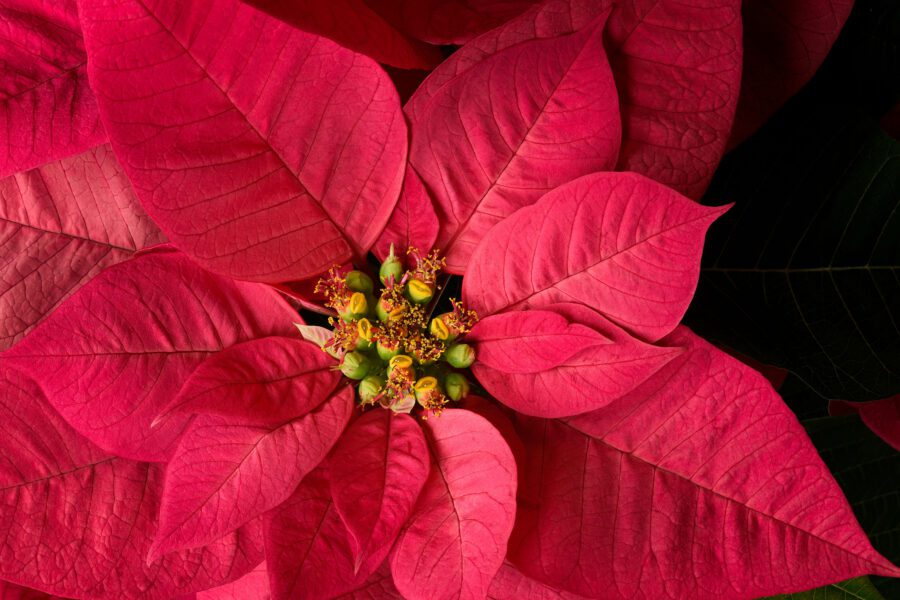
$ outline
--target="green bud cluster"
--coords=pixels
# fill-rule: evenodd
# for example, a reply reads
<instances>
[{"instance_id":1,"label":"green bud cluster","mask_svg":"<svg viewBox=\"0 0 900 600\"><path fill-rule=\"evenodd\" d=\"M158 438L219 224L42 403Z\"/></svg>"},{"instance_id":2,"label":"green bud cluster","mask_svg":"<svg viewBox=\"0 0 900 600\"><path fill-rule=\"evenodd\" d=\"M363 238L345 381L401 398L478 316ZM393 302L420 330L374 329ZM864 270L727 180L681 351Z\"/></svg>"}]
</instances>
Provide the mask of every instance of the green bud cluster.
<instances>
[{"instance_id":1,"label":"green bud cluster","mask_svg":"<svg viewBox=\"0 0 900 600\"><path fill-rule=\"evenodd\" d=\"M460 401L470 393L471 385L463 372L475 362L475 349L459 339L470 329L478 317L455 300L451 301L454 310L429 319L428 315L437 295L437 276L445 264L435 251L423 257L413 248L407 254L407 260L413 265L408 268L391 246L390 253L380 266L378 275L379 287L365 271L353 270L343 273L336 267L316 285L316 291L325 295L339 317L328 320L334 329L332 337L324 349L341 357L339 368L342 374L355 383L361 406L379 406L401 412L410 412L418 406L423 418L440 412L450 402Z\"/></svg>"}]
</instances>

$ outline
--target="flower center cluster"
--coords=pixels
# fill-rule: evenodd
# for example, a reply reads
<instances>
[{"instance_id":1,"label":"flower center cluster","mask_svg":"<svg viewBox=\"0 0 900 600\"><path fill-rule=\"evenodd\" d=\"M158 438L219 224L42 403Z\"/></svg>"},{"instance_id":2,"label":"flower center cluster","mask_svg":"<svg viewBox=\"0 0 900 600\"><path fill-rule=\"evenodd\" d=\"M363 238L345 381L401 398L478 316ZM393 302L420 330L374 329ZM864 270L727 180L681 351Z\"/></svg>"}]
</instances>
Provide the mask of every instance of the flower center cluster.
<instances>
[{"instance_id":1,"label":"flower center cluster","mask_svg":"<svg viewBox=\"0 0 900 600\"><path fill-rule=\"evenodd\" d=\"M446 263L435 250L424 257L413 247L407 251L408 270L392 248L379 270L380 289L376 287L371 277L360 271L343 272L336 267L317 283L316 290L327 298L327 304L339 315L328 319L334 335L323 345L323 349L341 360L340 371L357 385L357 395L362 406L379 406L399 412L409 413L418 406L422 411L422 418L439 414L450 401L459 401L469 393L469 381L464 372L475 360L474 349L460 340L477 321L477 315L455 299L450 299L450 311L431 317L438 299L438 276Z\"/></svg>"}]
</instances>

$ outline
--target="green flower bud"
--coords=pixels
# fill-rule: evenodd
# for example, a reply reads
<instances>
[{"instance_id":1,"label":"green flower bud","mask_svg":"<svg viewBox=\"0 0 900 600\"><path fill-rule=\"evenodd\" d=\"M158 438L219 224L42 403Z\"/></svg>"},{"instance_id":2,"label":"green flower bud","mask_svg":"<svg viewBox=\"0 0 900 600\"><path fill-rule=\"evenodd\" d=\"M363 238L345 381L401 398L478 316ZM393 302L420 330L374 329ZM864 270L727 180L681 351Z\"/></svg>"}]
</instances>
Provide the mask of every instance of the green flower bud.
<instances>
[{"instance_id":1,"label":"green flower bud","mask_svg":"<svg viewBox=\"0 0 900 600\"><path fill-rule=\"evenodd\" d=\"M350 379L361 380L368 374L372 367L370 359L364 354L358 351L354 351L346 354L341 362L340 369L343 374Z\"/></svg>"},{"instance_id":2,"label":"green flower bud","mask_svg":"<svg viewBox=\"0 0 900 600\"><path fill-rule=\"evenodd\" d=\"M400 354L401 350L399 343L385 340L378 342L376 346L377 352L380 358L385 361L389 361L394 357Z\"/></svg>"},{"instance_id":3,"label":"green flower bud","mask_svg":"<svg viewBox=\"0 0 900 600\"><path fill-rule=\"evenodd\" d=\"M393 243L388 256L379 268L379 277L383 285L387 285L392 277L395 282L399 282L403 275L404 271L403 265L394 253Z\"/></svg>"},{"instance_id":4,"label":"green flower bud","mask_svg":"<svg viewBox=\"0 0 900 600\"><path fill-rule=\"evenodd\" d=\"M354 292L351 296L344 309L340 314L341 318L346 322L354 321L362 317L366 316L369 306L365 295L360 292Z\"/></svg>"},{"instance_id":5,"label":"green flower bud","mask_svg":"<svg viewBox=\"0 0 900 600\"><path fill-rule=\"evenodd\" d=\"M373 344L372 340L373 328L368 318L362 318L357 323L357 335L356 350L367 350L371 348Z\"/></svg>"},{"instance_id":6,"label":"green flower bud","mask_svg":"<svg viewBox=\"0 0 900 600\"><path fill-rule=\"evenodd\" d=\"M434 286L417 279L412 279L407 282L405 292L407 297L415 304L426 304L434 297Z\"/></svg>"},{"instance_id":7,"label":"green flower bud","mask_svg":"<svg viewBox=\"0 0 900 600\"><path fill-rule=\"evenodd\" d=\"M436 378L431 376L426 376L417 380L414 387L414 391L417 401L424 406L432 396L441 392Z\"/></svg>"},{"instance_id":8,"label":"green flower bud","mask_svg":"<svg viewBox=\"0 0 900 600\"><path fill-rule=\"evenodd\" d=\"M361 292L365 294L372 294L374 289L374 285L372 280L365 272L354 270L347 273L345 277L346 284L349 289L355 292Z\"/></svg>"},{"instance_id":9,"label":"green flower bud","mask_svg":"<svg viewBox=\"0 0 900 600\"><path fill-rule=\"evenodd\" d=\"M447 375L444 382L444 385L447 395L451 400L458 401L466 397L470 391L470 384L466 377L460 373L456 373L455 372Z\"/></svg>"},{"instance_id":10,"label":"green flower bud","mask_svg":"<svg viewBox=\"0 0 900 600\"><path fill-rule=\"evenodd\" d=\"M383 391L385 383L385 379L379 375L369 375L362 379L358 388L358 392L360 399L363 404L370 404L374 403L376 397Z\"/></svg>"},{"instance_id":11,"label":"green flower bud","mask_svg":"<svg viewBox=\"0 0 900 600\"><path fill-rule=\"evenodd\" d=\"M444 316L452 313L445 313L432 319L429 329L432 336L445 343L451 343L457 336L457 334L453 333L445 321Z\"/></svg>"},{"instance_id":12,"label":"green flower bud","mask_svg":"<svg viewBox=\"0 0 900 600\"><path fill-rule=\"evenodd\" d=\"M475 360L475 351L470 345L463 343L454 343L445 351L444 359L451 365L456 368L467 368L473 364Z\"/></svg>"}]
</instances>

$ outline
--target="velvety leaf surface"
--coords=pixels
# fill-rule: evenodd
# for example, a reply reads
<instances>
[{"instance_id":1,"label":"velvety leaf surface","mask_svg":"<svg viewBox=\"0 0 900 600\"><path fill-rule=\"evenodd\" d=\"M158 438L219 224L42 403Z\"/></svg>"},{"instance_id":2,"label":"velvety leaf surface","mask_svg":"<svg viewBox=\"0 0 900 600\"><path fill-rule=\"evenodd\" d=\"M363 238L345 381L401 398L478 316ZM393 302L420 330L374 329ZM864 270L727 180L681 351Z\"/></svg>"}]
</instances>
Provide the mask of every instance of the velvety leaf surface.
<instances>
[{"instance_id":1,"label":"velvety leaf surface","mask_svg":"<svg viewBox=\"0 0 900 600\"><path fill-rule=\"evenodd\" d=\"M403 600L403 598L396 589L393 583L389 567L386 561L364 584L355 590L339 596L334 600Z\"/></svg>"},{"instance_id":2,"label":"velvety leaf surface","mask_svg":"<svg viewBox=\"0 0 900 600\"><path fill-rule=\"evenodd\" d=\"M417 38L435 44L461 44L513 18L540 0L368 0L368 4L374 6L384 15L404 31Z\"/></svg>"},{"instance_id":3,"label":"velvety leaf surface","mask_svg":"<svg viewBox=\"0 0 900 600\"><path fill-rule=\"evenodd\" d=\"M406 153L406 129L395 90L386 74L371 59L342 48L327 39L299 31L235 0L201 0L185 6L175 0L84 0L80 5L90 63L91 86L97 91L101 112L113 145L146 209L171 241L206 268L238 278L273 282L311 277L370 249L389 218L399 192Z\"/></svg>"},{"instance_id":4,"label":"velvety leaf surface","mask_svg":"<svg viewBox=\"0 0 900 600\"><path fill-rule=\"evenodd\" d=\"M853 0L793 0L777 2L770 0L745 0L742 4L744 56L741 90L729 145L734 147L755 131L789 98L795 94L812 76L822 63L838 36L853 6Z\"/></svg>"},{"instance_id":5,"label":"velvety leaf surface","mask_svg":"<svg viewBox=\"0 0 900 600\"><path fill-rule=\"evenodd\" d=\"M69 295L105 268L128 258L138 249L164 241L163 236L147 216L134 196L129 183L108 145L101 145L75 156L45 164L40 167L0 180L0 252L4 258L0 265L0 350L10 347Z\"/></svg>"},{"instance_id":6,"label":"velvety leaf surface","mask_svg":"<svg viewBox=\"0 0 900 600\"><path fill-rule=\"evenodd\" d=\"M162 467L130 461L107 454L76 433L47 402L35 384L5 366L0 368L0 421L3 425L4 448L0 471L0 578L62 596L108 599L167 599L228 582L246 573L262 560L261 532L258 525L248 526L202 549L171 554L149 565L146 560L162 491Z\"/></svg>"},{"instance_id":7,"label":"velvety leaf surface","mask_svg":"<svg viewBox=\"0 0 900 600\"><path fill-rule=\"evenodd\" d=\"M395 252L399 255L411 246L417 248L423 255L432 249L437 238L440 224L431 199L415 171L408 166L400 198L384 230L372 250L382 262L389 254L391 244L394 244Z\"/></svg>"},{"instance_id":8,"label":"velvety leaf surface","mask_svg":"<svg viewBox=\"0 0 900 600\"><path fill-rule=\"evenodd\" d=\"M477 324L466 339L475 346L478 359L471 369L479 382L493 396L519 413L550 418L568 416L598 409L633 389L679 353L678 349L653 346L634 338L582 305L561 305L563 314L553 311L555 304L546 310L512 311L488 317ZM585 318L585 324L579 324L580 318Z\"/></svg>"},{"instance_id":9,"label":"velvety leaf surface","mask_svg":"<svg viewBox=\"0 0 900 600\"><path fill-rule=\"evenodd\" d=\"M84 151L105 141L106 137L94 97L88 85L86 59L75 0L32 1L28 0L6 0L0 8L0 63L3 75L0 85L0 132L0 178Z\"/></svg>"},{"instance_id":10,"label":"velvety leaf surface","mask_svg":"<svg viewBox=\"0 0 900 600\"><path fill-rule=\"evenodd\" d=\"M900 395L889 398L870 402L860 403L833 401L829 404L829 413L834 414L843 414L843 412L837 413L832 409L835 404L842 406L845 411L858 414L866 425L882 439L900 452Z\"/></svg>"},{"instance_id":11,"label":"velvety leaf surface","mask_svg":"<svg viewBox=\"0 0 900 600\"><path fill-rule=\"evenodd\" d=\"M4 600L65 600L63 598L11 583L0 580L0 597Z\"/></svg>"},{"instance_id":12,"label":"velvety leaf surface","mask_svg":"<svg viewBox=\"0 0 900 600\"><path fill-rule=\"evenodd\" d=\"M412 417L386 410L371 410L352 423L341 439L329 460L329 478L334 505L352 537L356 568L365 564L379 565L384 561L399 532L409 517L429 473L430 466L429 451L420 427Z\"/></svg>"},{"instance_id":13,"label":"velvety leaf surface","mask_svg":"<svg viewBox=\"0 0 900 600\"><path fill-rule=\"evenodd\" d=\"M315 410L281 425L261 427L234 425L226 418L214 416L199 416L189 425L166 469L166 479L160 512L160 523L151 552L152 558L177 549L198 547L217 539L286 500L304 477L322 461L343 431L353 411L353 388L346 386Z\"/></svg>"},{"instance_id":14,"label":"velvety leaf surface","mask_svg":"<svg viewBox=\"0 0 900 600\"><path fill-rule=\"evenodd\" d=\"M791 370L824 398L858 401L878 400L900 392L900 199L900 143L881 132L874 122L854 111L794 104L728 157L704 202L713 203L725 198L736 202L736 210L711 230L697 293L687 320L700 334L738 350L758 360Z\"/></svg>"},{"instance_id":15,"label":"velvety leaf surface","mask_svg":"<svg viewBox=\"0 0 900 600\"><path fill-rule=\"evenodd\" d=\"M441 51L406 35L372 8L366 0L329 0L325 2L314 0L296 0L292 2L277 0L244 0L248 3L302 30L330 38L345 47L369 56L378 61L406 69L428 69L434 67L441 59Z\"/></svg>"},{"instance_id":16,"label":"velvety leaf surface","mask_svg":"<svg viewBox=\"0 0 900 600\"><path fill-rule=\"evenodd\" d=\"M617 169L641 173L695 199L703 194L722 155L732 124L741 83L741 0L698 0L686 3L669 0L625 0L618 3L610 18L605 34L607 50L618 90L623 120L623 141Z\"/></svg>"},{"instance_id":17,"label":"velvety leaf surface","mask_svg":"<svg viewBox=\"0 0 900 600\"><path fill-rule=\"evenodd\" d=\"M662 185L634 173L600 173L578 179L545 195L536 205L522 209L495 227L476 249L464 281L464 299L482 317L504 310L529 307L536 308L559 302L576 302L592 307L627 330L652 341L670 332L682 318L696 286L704 234L710 223L726 209L702 207Z\"/></svg>"},{"instance_id":18,"label":"velvety leaf surface","mask_svg":"<svg viewBox=\"0 0 900 600\"><path fill-rule=\"evenodd\" d=\"M450 80L440 75L443 64L431 75L445 81L424 104L419 103L411 123L410 163L432 196L441 226L436 245L446 254L449 272L462 274L476 245L491 227L519 208L534 203L542 193L579 176L598 170L609 170L615 165L620 139L620 120L615 87L602 45L603 14L574 34L527 40L505 48L461 71L455 63L447 67L455 72Z\"/></svg>"},{"instance_id":19,"label":"velvety leaf surface","mask_svg":"<svg viewBox=\"0 0 900 600\"><path fill-rule=\"evenodd\" d=\"M340 379L340 372L332 369L337 363L317 346L302 339L270 336L237 344L211 356L194 370L170 405L162 411L163 419L173 413L187 414L200 413L223 416L232 424L277 424L304 414L322 402L336 387Z\"/></svg>"},{"instance_id":20,"label":"velvety leaf surface","mask_svg":"<svg viewBox=\"0 0 900 600\"><path fill-rule=\"evenodd\" d=\"M872 572L895 575L900 571L873 550L832 477L795 419L764 378L682 328L665 340L667 344L690 348L638 389L602 410L564 421L525 419L521 429L529 454L526 480L520 488L519 518L511 545L511 560L526 574L571 592L594 597L616 598L755 597L792 589L804 589Z\"/></svg>"},{"instance_id":21,"label":"velvety leaf surface","mask_svg":"<svg viewBox=\"0 0 900 600\"><path fill-rule=\"evenodd\" d=\"M365 588L367 578L363 573L355 574L352 544L352 536L343 523L332 500L326 469L320 467L308 475L289 499L267 515L266 554L270 567L270 580L274 600L327 600L346 593L347 598L363 599L367 596L348 593L361 587ZM385 587L376 583L372 590L373 595Z\"/></svg>"},{"instance_id":22,"label":"velvety leaf surface","mask_svg":"<svg viewBox=\"0 0 900 600\"><path fill-rule=\"evenodd\" d=\"M472 412L486 419L500 433L513 455L517 466L517 481L521 481L521 467L524 463L525 455L525 447L515 428L511 419L513 415L511 411L503 408L496 401L475 395L471 393L458 403L459 408Z\"/></svg>"},{"instance_id":23,"label":"velvety leaf surface","mask_svg":"<svg viewBox=\"0 0 900 600\"><path fill-rule=\"evenodd\" d=\"M261 285L232 281L203 271L178 252L150 253L107 269L75 293L3 357L39 381L52 404L77 431L107 451L125 457L147 460L167 460L187 418L171 419L154 429L149 427L162 408L173 399L191 372L211 355L233 344L268 335L290 335L296 315L275 291Z\"/></svg>"},{"instance_id":24,"label":"velvety leaf surface","mask_svg":"<svg viewBox=\"0 0 900 600\"><path fill-rule=\"evenodd\" d=\"M845 581L802 592L772 596L771 600L885 600L867 577L860 577Z\"/></svg>"},{"instance_id":25,"label":"velvety leaf surface","mask_svg":"<svg viewBox=\"0 0 900 600\"><path fill-rule=\"evenodd\" d=\"M432 459L431 471L413 514L397 541L391 556L391 569L395 584L402 595L411 600L466 600L484 597L495 574L502 564L515 515L516 467L512 454L498 431L485 419L467 410L449 409L423 423Z\"/></svg>"},{"instance_id":26,"label":"velvety leaf surface","mask_svg":"<svg viewBox=\"0 0 900 600\"><path fill-rule=\"evenodd\" d=\"M253 570L234 582L200 592L196 595L196 600L270 600L271 596L268 577L267 564L263 562Z\"/></svg>"},{"instance_id":27,"label":"velvety leaf surface","mask_svg":"<svg viewBox=\"0 0 900 600\"><path fill-rule=\"evenodd\" d=\"M488 600L584 600L581 596L558 590L528 577L521 573L515 566L505 561L491 583L487 596Z\"/></svg>"},{"instance_id":28,"label":"velvety leaf surface","mask_svg":"<svg viewBox=\"0 0 900 600\"><path fill-rule=\"evenodd\" d=\"M896 563L900 562L900 530L897 526L897 516L900 512L900 480L895 476L900 470L900 454L877 436L854 416L820 418L805 420L803 424L825 463L842 489L860 523L872 544L882 555ZM900 595L900 579L892 578L872 577L873 582L886 598L893 598Z\"/></svg>"}]
</instances>

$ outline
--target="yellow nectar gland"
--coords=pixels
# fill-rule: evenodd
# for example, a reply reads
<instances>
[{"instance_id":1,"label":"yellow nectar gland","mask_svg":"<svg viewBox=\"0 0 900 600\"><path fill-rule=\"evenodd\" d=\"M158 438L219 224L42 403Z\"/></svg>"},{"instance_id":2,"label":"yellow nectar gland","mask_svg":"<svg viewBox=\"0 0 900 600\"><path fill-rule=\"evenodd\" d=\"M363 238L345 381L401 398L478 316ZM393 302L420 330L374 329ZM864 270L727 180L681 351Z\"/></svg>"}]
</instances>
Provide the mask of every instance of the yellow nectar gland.
<instances>
[{"instance_id":1,"label":"yellow nectar gland","mask_svg":"<svg viewBox=\"0 0 900 600\"><path fill-rule=\"evenodd\" d=\"M450 401L458 401L468 393L467 379L461 372L460 362L447 354L451 344L458 348L466 346L457 339L470 331L477 319L474 312L466 309L459 301L451 299L452 311L430 318L439 294L438 276L446 263L436 251L423 255L411 247L404 262L392 254L379 269L379 279L383 287L362 271L341 272L339 267L332 268L317 284L316 291L325 295L328 304L338 315L328 319L334 334L324 348L341 359L340 369L356 388L361 407L378 406L405 413L416 410L423 419L440 413Z\"/></svg>"}]
</instances>

